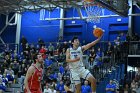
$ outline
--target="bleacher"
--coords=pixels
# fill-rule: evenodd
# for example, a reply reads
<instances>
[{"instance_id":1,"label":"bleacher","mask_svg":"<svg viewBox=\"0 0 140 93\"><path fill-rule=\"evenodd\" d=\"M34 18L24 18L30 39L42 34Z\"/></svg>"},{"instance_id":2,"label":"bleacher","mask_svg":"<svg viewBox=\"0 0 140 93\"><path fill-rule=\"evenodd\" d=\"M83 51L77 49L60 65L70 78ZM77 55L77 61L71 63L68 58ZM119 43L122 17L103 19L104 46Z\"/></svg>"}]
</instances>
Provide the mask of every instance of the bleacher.
<instances>
[{"instance_id":1,"label":"bleacher","mask_svg":"<svg viewBox=\"0 0 140 93\"><path fill-rule=\"evenodd\" d=\"M97 81L97 93L103 93L107 92L105 90L106 86L109 82L109 80L114 80L118 83L115 84L118 84L118 91L120 87L123 86L122 80L123 82L125 77L124 75L126 74L125 72L126 68L127 67L125 66L130 64L126 64L128 60L127 61L127 57L133 57L134 55L132 54L128 56L129 52L128 54L127 48L121 47L124 49L122 50L120 55L121 55L119 59L116 60L116 54L112 54L111 56L102 56L102 62L103 62L101 66L97 67L97 69L91 68L89 68L88 58L89 58L88 52L87 51L85 55L83 55L83 61L86 68L88 68L95 77ZM23 91L23 87L21 83L20 85L16 79L16 81L16 82L11 84L11 85L7 87L5 92L3 93L14 93L18 92L22 93ZM54 63L53 62L52 67L56 67L55 68L51 68L55 71L52 73L57 73L59 72L58 63L63 64L61 65L65 65L64 55L61 55L64 57L57 56L59 55L55 55L50 59L52 59ZM103 47L103 50L102 50L104 53L106 48L101 45L106 45L107 42L102 42L100 43L95 47ZM4 62L2 55L4 54L1 54L1 59L0 59L1 64L3 64L3 60ZM113 53L115 53L114 51ZM137 55L136 53L135 55ZM19 78L15 78L17 79ZM103 44L104 43L106 44Z\"/></svg>"},{"instance_id":2,"label":"bleacher","mask_svg":"<svg viewBox=\"0 0 140 93\"><path fill-rule=\"evenodd\" d=\"M9 88L6 88L6 91L3 93L24 93L23 90L23 85L21 84L11 84Z\"/></svg>"}]
</instances>

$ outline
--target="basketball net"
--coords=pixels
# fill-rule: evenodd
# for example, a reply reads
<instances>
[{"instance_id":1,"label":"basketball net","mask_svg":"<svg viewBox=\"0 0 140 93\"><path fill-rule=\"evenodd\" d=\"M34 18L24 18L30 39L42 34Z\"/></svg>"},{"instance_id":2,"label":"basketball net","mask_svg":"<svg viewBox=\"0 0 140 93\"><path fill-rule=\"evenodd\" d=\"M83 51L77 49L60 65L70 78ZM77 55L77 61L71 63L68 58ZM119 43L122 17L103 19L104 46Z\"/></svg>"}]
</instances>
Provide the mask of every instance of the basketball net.
<instances>
[{"instance_id":1,"label":"basketball net","mask_svg":"<svg viewBox=\"0 0 140 93\"><path fill-rule=\"evenodd\" d=\"M102 11L102 7L96 2L93 1L95 0L84 0L83 5L84 3L85 12L86 10L87 16L88 16L86 21L88 22L95 23L100 23L100 18Z\"/></svg>"}]
</instances>

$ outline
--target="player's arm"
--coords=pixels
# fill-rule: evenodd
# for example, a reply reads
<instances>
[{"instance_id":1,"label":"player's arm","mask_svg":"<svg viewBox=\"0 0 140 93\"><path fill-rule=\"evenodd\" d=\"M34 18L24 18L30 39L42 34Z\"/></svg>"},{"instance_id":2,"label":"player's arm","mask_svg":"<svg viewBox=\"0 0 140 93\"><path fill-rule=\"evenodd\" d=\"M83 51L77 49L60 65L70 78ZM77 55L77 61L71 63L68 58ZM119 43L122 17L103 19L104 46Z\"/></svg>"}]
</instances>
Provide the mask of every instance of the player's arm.
<instances>
[{"instance_id":1,"label":"player's arm","mask_svg":"<svg viewBox=\"0 0 140 93\"><path fill-rule=\"evenodd\" d=\"M82 50L84 51L90 48L100 41L100 40L102 37L103 36L100 37L94 41L90 43L89 43L86 45L82 46Z\"/></svg>"},{"instance_id":2,"label":"player's arm","mask_svg":"<svg viewBox=\"0 0 140 93\"><path fill-rule=\"evenodd\" d=\"M26 74L25 80L24 81L24 85L28 93L29 92L30 93L30 90L28 84L28 79L33 75L34 71L34 67L32 66L30 66Z\"/></svg>"},{"instance_id":3,"label":"player's arm","mask_svg":"<svg viewBox=\"0 0 140 93\"><path fill-rule=\"evenodd\" d=\"M80 60L80 57L76 57L75 59L70 59L70 49L68 48L66 52L66 62L76 62Z\"/></svg>"},{"instance_id":4,"label":"player's arm","mask_svg":"<svg viewBox=\"0 0 140 93\"><path fill-rule=\"evenodd\" d=\"M41 86L42 86L40 82L40 91L42 92L42 87Z\"/></svg>"}]
</instances>

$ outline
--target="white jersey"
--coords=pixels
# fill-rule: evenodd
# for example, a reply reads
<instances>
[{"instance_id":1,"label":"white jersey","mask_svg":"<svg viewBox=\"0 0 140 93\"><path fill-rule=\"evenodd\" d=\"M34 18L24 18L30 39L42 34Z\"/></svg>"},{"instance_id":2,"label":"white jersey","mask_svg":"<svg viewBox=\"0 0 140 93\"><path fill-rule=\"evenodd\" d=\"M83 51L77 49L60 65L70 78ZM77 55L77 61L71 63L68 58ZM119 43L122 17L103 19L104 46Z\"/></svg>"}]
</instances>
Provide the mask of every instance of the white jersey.
<instances>
[{"instance_id":1,"label":"white jersey","mask_svg":"<svg viewBox=\"0 0 140 93\"><path fill-rule=\"evenodd\" d=\"M82 47L78 47L76 50L72 48L69 49L70 53L70 59L75 59L76 57L80 57L80 60L76 62L69 62L68 64L70 69L75 69L79 67L83 67L84 66L83 63L83 59L82 54L83 56Z\"/></svg>"}]
</instances>

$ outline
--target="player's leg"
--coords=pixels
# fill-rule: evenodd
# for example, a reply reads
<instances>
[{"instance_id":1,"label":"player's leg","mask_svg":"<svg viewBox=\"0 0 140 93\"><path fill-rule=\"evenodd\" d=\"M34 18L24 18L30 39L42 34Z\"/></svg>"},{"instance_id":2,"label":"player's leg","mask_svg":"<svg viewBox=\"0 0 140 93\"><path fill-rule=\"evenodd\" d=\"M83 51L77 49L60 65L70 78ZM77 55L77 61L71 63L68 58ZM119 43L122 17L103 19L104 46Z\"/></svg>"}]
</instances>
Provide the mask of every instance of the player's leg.
<instances>
[{"instance_id":1,"label":"player's leg","mask_svg":"<svg viewBox=\"0 0 140 93\"><path fill-rule=\"evenodd\" d=\"M84 68L82 68L81 77L87 80L91 83L92 92L95 93L96 93L96 80L92 75L89 70L88 70Z\"/></svg>"},{"instance_id":2,"label":"player's leg","mask_svg":"<svg viewBox=\"0 0 140 93\"><path fill-rule=\"evenodd\" d=\"M74 83L75 87L74 91L75 89L75 92L73 93L81 93L81 84L79 75L74 71L70 71L71 73L70 72L71 76L70 78L72 83Z\"/></svg>"},{"instance_id":3,"label":"player's leg","mask_svg":"<svg viewBox=\"0 0 140 93\"><path fill-rule=\"evenodd\" d=\"M81 93L81 83L75 85L76 91L75 93Z\"/></svg>"},{"instance_id":4,"label":"player's leg","mask_svg":"<svg viewBox=\"0 0 140 93\"><path fill-rule=\"evenodd\" d=\"M91 84L91 86L93 93L96 92L96 80L90 73L90 75L87 79Z\"/></svg>"}]
</instances>

